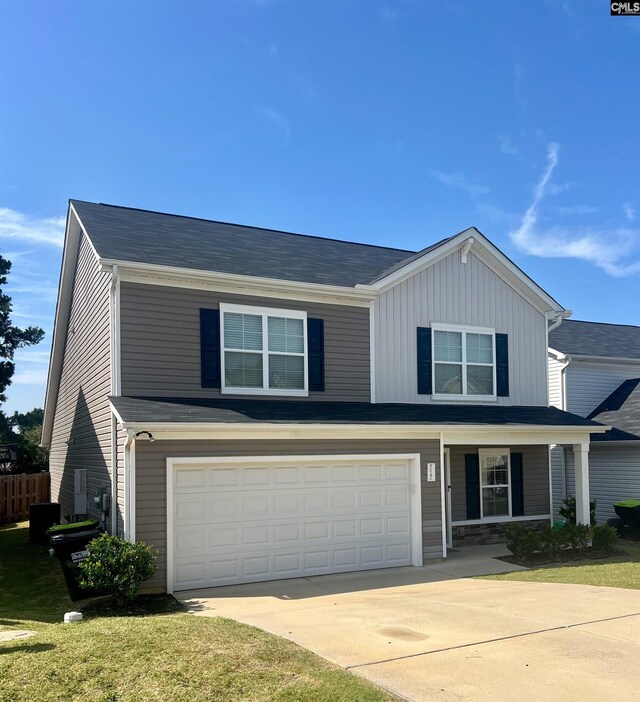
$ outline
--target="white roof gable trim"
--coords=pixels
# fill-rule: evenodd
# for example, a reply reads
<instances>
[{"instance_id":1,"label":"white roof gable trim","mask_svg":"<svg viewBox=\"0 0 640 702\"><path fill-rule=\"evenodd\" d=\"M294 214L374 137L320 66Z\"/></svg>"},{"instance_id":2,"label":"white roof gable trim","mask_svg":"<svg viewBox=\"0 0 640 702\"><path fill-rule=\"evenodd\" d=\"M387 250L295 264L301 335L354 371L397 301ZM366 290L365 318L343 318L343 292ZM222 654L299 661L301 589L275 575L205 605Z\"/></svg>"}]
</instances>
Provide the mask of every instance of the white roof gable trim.
<instances>
[{"instance_id":1,"label":"white roof gable trim","mask_svg":"<svg viewBox=\"0 0 640 702\"><path fill-rule=\"evenodd\" d=\"M356 289L384 292L440 261L459 249L464 263L470 251L521 295L543 313L549 313L550 318L565 312L564 308L519 268L480 232L474 226L458 234L434 249L429 250L412 260L406 265L393 271L386 276L369 285L356 285Z\"/></svg>"}]
</instances>

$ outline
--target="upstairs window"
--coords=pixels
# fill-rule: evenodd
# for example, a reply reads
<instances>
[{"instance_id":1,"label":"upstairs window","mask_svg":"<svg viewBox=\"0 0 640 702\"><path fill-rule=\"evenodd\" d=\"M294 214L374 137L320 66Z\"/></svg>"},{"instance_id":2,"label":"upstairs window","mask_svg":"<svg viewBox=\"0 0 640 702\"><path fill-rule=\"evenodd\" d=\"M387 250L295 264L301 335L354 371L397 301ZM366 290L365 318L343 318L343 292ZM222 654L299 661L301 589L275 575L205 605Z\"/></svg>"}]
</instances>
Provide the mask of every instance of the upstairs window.
<instances>
[{"instance_id":1,"label":"upstairs window","mask_svg":"<svg viewBox=\"0 0 640 702\"><path fill-rule=\"evenodd\" d=\"M440 325L433 325L433 359L434 395L467 397L475 399L493 399L495 395L495 335L492 329L464 328Z\"/></svg>"},{"instance_id":2,"label":"upstairs window","mask_svg":"<svg viewBox=\"0 0 640 702\"><path fill-rule=\"evenodd\" d=\"M307 371L306 312L266 308L256 308L237 305L221 304L222 368L222 392L242 394L306 395L308 388Z\"/></svg>"}]
</instances>

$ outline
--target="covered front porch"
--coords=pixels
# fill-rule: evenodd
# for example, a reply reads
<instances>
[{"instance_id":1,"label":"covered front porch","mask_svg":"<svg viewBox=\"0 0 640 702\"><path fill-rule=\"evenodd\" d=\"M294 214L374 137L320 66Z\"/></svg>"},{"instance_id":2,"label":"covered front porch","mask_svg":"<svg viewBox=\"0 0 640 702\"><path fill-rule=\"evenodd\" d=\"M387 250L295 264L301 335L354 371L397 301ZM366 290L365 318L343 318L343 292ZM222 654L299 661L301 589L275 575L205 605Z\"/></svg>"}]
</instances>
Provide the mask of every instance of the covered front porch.
<instances>
[{"instance_id":1,"label":"covered front porch","mask_svg":"<svg viewBox=\"0 0 640 702\"><path fill-rule=\"evenodd\" d=\"M555 443L552 437L562 434L555 427L544 427L549 431L525 432L521 436L497 428L489 434L483 431L469 440L461 433L442 437L444 537L447 550L484 545L505 543L508 526L518 524L535 529L541 529L553 523L553 485L550 456L550 447ZM589 434L572 437L571 445L576 469L576 516L578 522L588 524L590 520L589 505Z\"/></svg>"}]
</instances>

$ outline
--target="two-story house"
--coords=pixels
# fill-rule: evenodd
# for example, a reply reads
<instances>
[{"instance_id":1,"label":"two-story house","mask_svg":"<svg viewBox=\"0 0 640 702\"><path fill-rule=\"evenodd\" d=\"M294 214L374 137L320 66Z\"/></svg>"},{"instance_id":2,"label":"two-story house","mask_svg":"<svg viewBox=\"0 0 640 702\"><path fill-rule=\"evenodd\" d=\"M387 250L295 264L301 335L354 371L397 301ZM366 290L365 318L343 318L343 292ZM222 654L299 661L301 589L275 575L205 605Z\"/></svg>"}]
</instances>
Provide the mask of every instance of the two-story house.
<instances>
[{"instance_id":1,"label":"two-story house","mask_svg":"<svg viewBox=\"0 0 640 702\"><path fill-rule=\"evenodd\" d=\"M623 325L567 320L549 333L549 400L551 405L614 427L609 432L592 435L590 455L590 496L596 500L596 517L600 523L616 516L612 504L619 499L640 498L640 326ZM567 447L559 446L552 448L553 501L555 513L561 507L563 499L574 494L574 477L573 452Z\"/></svg>"},{"instance_id":2,"label":"two-story house","mask_svg":"<svg viewBox=\"0 0 640 702\"><path fill-rule=\"evenodd\" d=\"M588 521L588 452L591 434L606 431L602 425L547 405L547 333L566 311L474 227L416 252L99 204L70 201L45 410L43 444L49 446L53 497L61 502L66 516L85 511L101 518L111 530L153 545L158 551L158 573L151 585L168 591L357 570L422 564L424 559L447 557L447 547L499 538L508 523L548 524L551 517L549 445L570 444L575 458L579 519Z\"/></svg>"}]
</instances>

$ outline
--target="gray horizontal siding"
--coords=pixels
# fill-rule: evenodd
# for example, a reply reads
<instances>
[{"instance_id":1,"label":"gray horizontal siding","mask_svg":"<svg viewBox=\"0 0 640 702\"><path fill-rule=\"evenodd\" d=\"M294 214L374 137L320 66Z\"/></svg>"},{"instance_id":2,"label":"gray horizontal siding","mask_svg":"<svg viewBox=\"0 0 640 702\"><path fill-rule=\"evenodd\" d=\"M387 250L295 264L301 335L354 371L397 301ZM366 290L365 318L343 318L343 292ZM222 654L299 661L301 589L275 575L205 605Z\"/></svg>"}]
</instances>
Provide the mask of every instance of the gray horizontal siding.
<instances>
[{"instance_id":1,"label":"gray horizontal siding","mask_svg":"<svg viewBox=\"0 0 640 702\"><path fill-rule=\"evenodd\" d=\"M325 392L308 394L310 399L340 401L369 401L370 397L369 309L354 307L254 297L123 282L121 286L121 340L122 394L179 397L220 397L220 390L201 388L199 309L204 308L217 308L221 302L307 311L309 317L324 319L325 349Z\"/></svg>"},{"instance_id":2,"label":"gray horizontal siding","mask_svg":"<svg viewBox=\"0 0 640 702\"><path fill-rule=\"evenodd\" d=\"M100 272L98 263L85 236L80 241L61 377L54 417L49 461L52 483L52 499L61 502L63 515L72 514L74 499L74 473L76 469L87 469L88 510L92 517L99 517L92 499L98 488L111 487L111 413L107 398L110 391L110 345L109 300L110 274Z\"/></svg>"},{"instance_id":3,"label":"gray horizontal siding","mask_svg":"<svg viewBox=\"0 0 640 702\"><path fill-rule=\"evenodd\" d=\"M640 447L632 446L595 445L591 444L589 455L589 477L590 499L596 500L596 518L599 523L604 523L609 519L617 516L613 507L615 501L626 499L640 499ZM575 468L572 447L565 447L566 465L566 496L575 496Z\"/></svg>"},{"instance_id":4,"label":"gray horizontal siding","mask_svg":"<svg viewBox=\"0 0 640 702\"><path fill-rule=\"evenodd\" d=\"M416 327L429 327L435 323L488 327L509 335L510 381L510 396L498 398L498 403L505 405L547 405L547 350L545 317L478 258L470 252L467 264L460 263L460 252L456 251L442 260L383 293L375 303L376 353L376 398L378 402L431 403L431 395L417 394L416 347Z\"/></svg>"},{"instance_id":5,"label":"gray horizontal siding","mask_svg":"<svg viewBox=\"0 0 640 702\"><path fill-rule=\"evenodd\" d=\"M567 492L565 470L565 448L559 445L551 446L550 457L552 477L552 490L553 512L554 519L560 519L559 509L563 506L563 501L567 496Z\"/></svg>"},{"instance_id":6,"label":"gray horizontal siding","mask_svg":"<svg viewBox=\"0 0 640 702\"><path fill-rule=\"evenodd\" d=\"M373 439L368 441L312 441L308 440L292 441L203 441L199 440L175 441L136 442L136 538L153 546L157 551L158 570L154 579L146 585L151 588L164 588L166 583L166 458L171 457L187 457L191 456L214 457L262 455L299 455L413 453L421 453L423 541L423 554L425 559L440 557L442 553L442 537L439 458L439 443L435 441L381 441ZM426 482L426 465L430 461L438 465L436 482Z\"/></svg>"},{"instance_id":7,"label":"gray horizontal siding","mask_svg":"<svg viewBox=\"0 0 640 702\"><path fill-rule=\"evenodd\" d=\"M586 416L591 412L615 390L624 380L640 377L640 362L631 363L584 361L573 359L566 370L566 389L567 411Z\"/></svg>"},{"instance_id":8,"label":"gray horizontal siding","mask_svg":"<svg viewBox=\"0 0 640 702\"><path fill-rule=\"evenodd\" d=\"M550 513L548 447L536 446L511 446L511 453L523 453L524 506L524 516L546 515ZM477 453L478 448L471 446L456 446L450 448L451 491L452 521L463 521L467 519L466 498L465 453Z\"/></svg>"}]
</instances>

